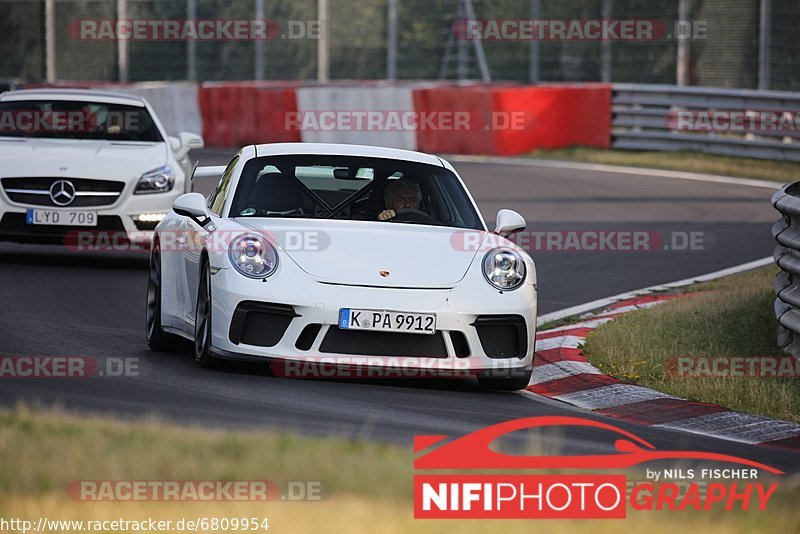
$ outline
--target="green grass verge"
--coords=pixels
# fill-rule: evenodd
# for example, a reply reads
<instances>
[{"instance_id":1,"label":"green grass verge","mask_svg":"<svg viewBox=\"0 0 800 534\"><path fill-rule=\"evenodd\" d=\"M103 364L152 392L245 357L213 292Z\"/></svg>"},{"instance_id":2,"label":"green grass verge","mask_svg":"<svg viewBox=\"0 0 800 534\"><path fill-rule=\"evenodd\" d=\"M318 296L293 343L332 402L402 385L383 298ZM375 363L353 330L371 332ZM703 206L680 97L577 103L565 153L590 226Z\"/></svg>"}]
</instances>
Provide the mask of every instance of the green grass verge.
<instances>
[{"instance_id":1,"label":"green grass verge","mask_svg":"<svg viewBox=\"0 0 800 534\"><path fill-rule=\"evenodd\" d=\"M584 350L593 364L610 375L680 397L719 404L728 408L787 420L800 421L800 382L797 378L709 377L675 376L667 371L669 361L678 356L744 357L749 356L781 356L782 352L776 344L776 323L773 310L774 295L772 285L777 268L771 266L693 286L687 290L694 295L665 303L650 309L633 312L600 327L589 335Z\"/></svg>"},{"instance_id":2,"label":"green grass verge","mask_svg":"<svg viewBox=\"0 0 800 534\"><path fill-rule=\"evenodd\" d=\"M538 159L559 160L682 171L729 176L760 179L783 182L793 182L800 179L800 163L716 155L684 151L668 152L619 150L578 147L556 150L539 150L530 153L526 156Z\"/></svg>"},{"instance_id":3,"label":"green grass verge","mask_svg":"<svg viewBox=\"0 0 800 534\"><path fill-rule=\"evenodd\" d=\"M136 424L117 422L96 418L83 418L65 413L44 413L22 407L14 411L0 411L0 491L33 495L63 488L70 480L127 478L132 479L242 479L319 480L332 492L354 493L389 499L409 499L412 495L410 466L413 461L413 451L374 442L336 438L310 438L286 432L255 432L176 427L154 421Z\"/></svg>"}]
</instances>

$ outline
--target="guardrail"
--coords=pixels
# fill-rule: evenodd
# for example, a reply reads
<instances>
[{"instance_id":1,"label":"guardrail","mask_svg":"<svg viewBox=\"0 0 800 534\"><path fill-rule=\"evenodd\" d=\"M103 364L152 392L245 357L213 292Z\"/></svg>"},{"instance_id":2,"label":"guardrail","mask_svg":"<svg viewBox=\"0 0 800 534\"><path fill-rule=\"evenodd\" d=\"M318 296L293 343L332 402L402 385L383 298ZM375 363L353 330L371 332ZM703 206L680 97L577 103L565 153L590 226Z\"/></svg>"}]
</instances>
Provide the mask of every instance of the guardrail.
<instances>
[{"instance_id":1,"label":"guardrail","mask_svg":"<svg viewBox=\"0 0 800 534\"><path fill-rule=\"evenodd\" d=\"M790 92L635 84L612 84L612 120L611 147L623 149L669 151L686 150L734 156L793 161L800 161L800 93ZM770 128L772 118L776 119L774 129ZM754 128L748 128L746 123L756 124ZM718 120L709 123L705 119ZM741 126L737 121L743 117Z\"/></svg>"},{"instance_id":2,"label":"guardrail","mask_svg":"<svg viewBox=\"0 0 800 534\"><path fill-rule=\"evenodd\" d=\"M778 321L778 344L788 353L796 356L800 354L800 181L784 186L773 195L771 199L773 206L784 216L772 226L772 233L778 244L774 250L773 258L782 271L776 276L774 287L777 297L774 304L775 314Z\"/></svg>"}]
</instances>

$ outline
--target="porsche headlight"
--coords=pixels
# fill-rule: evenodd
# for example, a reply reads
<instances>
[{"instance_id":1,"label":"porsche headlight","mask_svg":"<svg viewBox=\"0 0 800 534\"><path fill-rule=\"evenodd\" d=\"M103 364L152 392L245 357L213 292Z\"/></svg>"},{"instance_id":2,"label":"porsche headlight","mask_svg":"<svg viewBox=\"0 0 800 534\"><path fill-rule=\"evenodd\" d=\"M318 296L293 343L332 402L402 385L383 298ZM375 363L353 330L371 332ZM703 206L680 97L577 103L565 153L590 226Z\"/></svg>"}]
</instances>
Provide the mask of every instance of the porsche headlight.
<instances>
[{"instance_id":1,"label":"porsche headlight","mask_svg":"<svg viewBox=\"0 0 800 534\"><path fill-rule=\"evenodd\" d=\"M169 191L173 188L175 180L175 175L173 169L169 166L163 166L147 172L140 177L133 194L143 194L160 193Z\"/></svg>"},{"instance_id":2,"label":"porsche headlight","mask_svg":"<svg viewBox=\"0 0 800 534\"><path fill-rule=\"evenodd\" d=\"M521 255L512 249L505 247L493 249L486 254L483 261L483 269L484 275L489 284L500 290L512 290L517 288L525 281L526 271L525 263Z\"/></svg>"},{"instance_id":3,"label":"porsche headlight","mask_svg":"<svg viewBox=\"0 0 800 534\"><path fill-rule=\"evenodd\" d=\"M243 275L252 278L265 278L273 274L278 264L277 251L265 238L251 234L245 234L234 239L229 249L229 258L233 266Z\"/></svg>"}]
</instances>

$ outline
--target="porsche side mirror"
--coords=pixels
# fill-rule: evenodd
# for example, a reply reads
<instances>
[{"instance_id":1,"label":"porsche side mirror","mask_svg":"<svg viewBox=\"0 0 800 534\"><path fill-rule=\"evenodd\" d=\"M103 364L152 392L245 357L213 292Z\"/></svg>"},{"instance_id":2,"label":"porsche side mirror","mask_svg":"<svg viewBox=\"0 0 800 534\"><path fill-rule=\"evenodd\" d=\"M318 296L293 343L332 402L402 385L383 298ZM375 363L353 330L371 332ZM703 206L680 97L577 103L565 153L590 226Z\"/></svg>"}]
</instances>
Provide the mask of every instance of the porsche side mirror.
<instances>
[{"instance_id":1,"label":"porsche side mirror","mask_svg":"<svg viewBox=\"0 0 800 534\"><path fill-rule=\"evenodd\" d=\"M173 204L173 211L179 215L189 217L202 226L210 219L209 213L206 204L206 200L201 193L191 192L182 195L175 200Z\"/></svg>"},{"instance_id":2,"label":"porsche side mirror","mask_svg":"<svg viewBox=\"0 0 800 534\"><path fill-rule=\"evenodd\" d=\"M520 214L515 211L507 209L503 209L498 212L496 219L496 224L494 233L501 235L506 235L526 229L526 221Z\"/></svg>"}]
</instances>

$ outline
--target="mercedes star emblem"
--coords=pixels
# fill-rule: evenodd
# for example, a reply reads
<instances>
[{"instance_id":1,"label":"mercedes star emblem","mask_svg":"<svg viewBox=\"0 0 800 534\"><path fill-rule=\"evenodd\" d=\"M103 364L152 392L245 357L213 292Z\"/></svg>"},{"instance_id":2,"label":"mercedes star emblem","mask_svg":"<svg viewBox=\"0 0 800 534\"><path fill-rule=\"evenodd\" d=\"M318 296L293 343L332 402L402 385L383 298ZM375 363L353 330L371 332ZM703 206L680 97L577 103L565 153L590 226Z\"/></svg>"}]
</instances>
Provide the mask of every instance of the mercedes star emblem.
<instances>
[{"instance_id":1,"label":"mercedes star emblem","mask_svg":"<svg viewBox=\"0 0 800 534\"><path fill-rule=\"evenodd\" d=\"M76 196L76 188L69 180L58 180L52 184L49 190L51 201L58 206L66 206L72 203Z\"/></svg>"}]
</instances>

